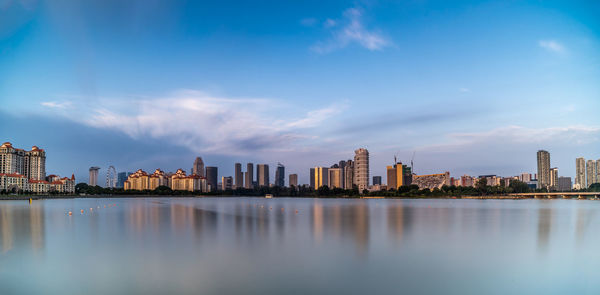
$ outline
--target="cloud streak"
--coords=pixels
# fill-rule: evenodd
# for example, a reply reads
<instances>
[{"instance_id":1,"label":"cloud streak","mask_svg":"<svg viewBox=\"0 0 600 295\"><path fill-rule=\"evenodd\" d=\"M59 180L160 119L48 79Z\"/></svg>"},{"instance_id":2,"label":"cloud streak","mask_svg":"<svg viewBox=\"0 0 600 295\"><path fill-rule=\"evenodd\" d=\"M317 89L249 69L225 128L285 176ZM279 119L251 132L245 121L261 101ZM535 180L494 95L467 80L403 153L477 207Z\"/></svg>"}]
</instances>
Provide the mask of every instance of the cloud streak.
<instances>
[{"instance_id":1,"label":"cloud streak","mask_svg":"<svg viewBox=\"0 0 600 295\"><path fill-rule=\"evenodd\" d=\"M363 19L363 10L357 7L353 7L345 10L341 19L327 19L323 24L324 28L331 34L330 38L324 41L319 42L310 48L315 53L324 54L332 52L336 50L342 49L352 44L356 44L371 51L377 51L391 45L391 42L376 30L367 28Z\"/></svg>"},{"instance_id":2,"label":"cloud streak","mask_svg":"<svg viewBox=\"0 0 600 295\"><path fill-rule=\"evenodd\" d=\"M552 52L558 53L562 53L565 52L565 49L563 45L556 41L552 40L541 40L537 43L540 47Z\"/></svg>"},{"instance_id":3,"label":"cloud streak","mask_svg":"<svg viewBox=\"0 0 600 295\"><path fill-rule=\"evenodd\" d=\"M288 148L295 140L308 138L303 132L307 129L313 128L337 115L343 109L336 105L308 111L305 115L283 119L277 116L278 101L268 99L234 98L216 97L200 91L184 90L163 98L119 99L105 99L93 105L73 105L73 112L58 112L74 121L92 127L119 131L135 139L146 137L163 140L171 144L185 147L192 151L232 155L261 151L272 151ZM64 103L44 103L43 105L54 110L61 108Z\"/></svg>"}]
</instances>

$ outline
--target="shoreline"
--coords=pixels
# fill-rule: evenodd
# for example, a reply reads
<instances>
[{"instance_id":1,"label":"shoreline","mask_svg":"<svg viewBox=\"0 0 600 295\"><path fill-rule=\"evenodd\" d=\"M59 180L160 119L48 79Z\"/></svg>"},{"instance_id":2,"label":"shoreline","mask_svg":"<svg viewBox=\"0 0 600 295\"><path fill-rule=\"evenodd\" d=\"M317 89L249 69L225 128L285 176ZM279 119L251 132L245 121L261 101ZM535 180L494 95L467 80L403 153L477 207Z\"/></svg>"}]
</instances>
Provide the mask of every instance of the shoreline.
<instances>
[{"instance_id":1,"label":"shoreline","mask_svg":"<svg viewBox=\"0 0 600 295\"><path fill-rule=\"evenodd\" d=\"M263 199L265 198L261 196L222 195L55 195L1 195L0 201L21 200L41 200L64 199L108 199L112 198L116 199L129 198L214 198L232 198L241 197ZM576 200L579 198L573 197L569 197L565 198L561 197L541 198L542 197L524 196L496 195L491 196L409 196L396 196L392 197L384 196L360 196L356 197L340 196L325 196L321 197L317 196L278 196L272 198L299 198L322 199L459 199L482 200L490 200L494 199L501 200L514 200L537 199L572 199ZM594 200L592 198L581 198L586 199Z\"/></svg>"}]
</instances>

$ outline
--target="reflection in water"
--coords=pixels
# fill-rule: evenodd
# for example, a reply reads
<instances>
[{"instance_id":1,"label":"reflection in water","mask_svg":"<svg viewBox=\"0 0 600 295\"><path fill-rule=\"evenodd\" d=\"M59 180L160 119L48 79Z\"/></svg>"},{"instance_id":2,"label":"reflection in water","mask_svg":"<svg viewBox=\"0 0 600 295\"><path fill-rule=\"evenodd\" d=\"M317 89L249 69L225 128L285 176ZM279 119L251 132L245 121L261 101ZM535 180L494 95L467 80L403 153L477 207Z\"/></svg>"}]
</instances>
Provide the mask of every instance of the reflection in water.
<instances>
[{"instance_id":1,"label":"reflection in water","mask_svg":"<svg viewBox=\"0 0 600 295\"><path fill-rule=\"evenodd\" d=\"M0 204L0 228L1 232L0 236L2 240L0 243L3 253L13 250L18 251L31 248L33 253L37 253L44 248L45 239L44 216L44 210L43 203L37 202L27 206L20 206L13 202L5 204Z\"/></svg>"},{"instance_id":2,"label":"reflection in water","mask_svg":"<svg viewBox=\"0 0 600 295\"><path fill-rule=\"evenodd\" d=\"M540 280L577 273L567 266L547 268L559 264L565 252L578 255L568 261L592 260L588 264L593 265L599 238L587 233L600 226L597 202L550 201L408 200L281 199L237 198L170 198L166 199L129 199L109 200L117 206L103 207L107 200L97 199L37 201L30 205L21 201L0 202L0 293L20 289L20 294L57 293L62 292L45 292L48 285L38 282L18 284L7 270L18 266L35 276L43 278L48 271L53 273L54 287L70 284L83 288L105 278L90 294L110 294L125 286L134 294L165 294L174 289L187 294L250 293L254 294L279 293L290 288L298 288L298 293L368 293L378 287L386 293L394 293L400 285L411 293L440 294L520 293L506 287L531 285L533 291ZM461 283L463 273L470 273L480 286L494 285L496 292ZM529 279L511 285L516 276ZM83 265L87 267L60 268L64 265ZM546 288L557 280L544 280ZM97 208L80 214L80 208ZM72 216L66 215L64 210L78 212ZM439 284L428 284L433 276ZM326 285L318 280L326 277ZM40 252L45 255L31 255Z\"/></svg>"},{"instance_id":3,"label":"reflection in water","mask_svg":"<svg viewBox=\"0 0 600 295\"><path fill-rule=\"evenodd\" d=\"M552 224L552 217L553 212L552 208L540 208L538 212L538 249L544 253L547 249L549 245L549 241Z\"/></svg>"}]
</instances>

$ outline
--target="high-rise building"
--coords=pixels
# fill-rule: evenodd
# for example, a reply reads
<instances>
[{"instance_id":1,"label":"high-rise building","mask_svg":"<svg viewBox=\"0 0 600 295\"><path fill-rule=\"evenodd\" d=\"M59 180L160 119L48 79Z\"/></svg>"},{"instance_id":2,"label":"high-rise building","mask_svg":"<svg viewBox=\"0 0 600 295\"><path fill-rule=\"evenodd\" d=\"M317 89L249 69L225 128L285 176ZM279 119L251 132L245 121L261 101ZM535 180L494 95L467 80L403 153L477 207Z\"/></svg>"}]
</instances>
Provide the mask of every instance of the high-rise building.
<instances>
[{"instance_id":1,"label":"high-rise building","mask_svg":"<svg viewBox=\"0 0 600 295\"><path fill-rule=\"evenodd\" d=\"M317 190L320 187L329 185L329 181L328 180L329 174L328 172L329 168L323 167L315 167L314 170L314 178L315 176L314 182L314 186Z\"/></svg>"},{"instance_id":2,"label":"high-rise building","mask_svg":"<svg viewBox=\"0 0 600 295\"><path fill-rule=\"evenodd\" d=\"M268 187L270 182L269 181L269 166L266 164L257 164L257 184L260 188L260 186Z\"/></svg>"},{"instance_id":3,"label":"high-rise building","mask_svg":"<svg viewBox=\"0 0 600 295\"><path fill-rule=\"evenodd\" d=\"M354 162L351 160L347 160L344 167L344 188L347 189L353 189L354 181Z\"/></svg>"},{"instance_id":4,"label":"high-rise building","mask_svg":"<svg viewBox=\"0 0 600 295\"><path fill-rule=\"evenodd\" d=\"M382 177L380 176L373 176L373 185L381 185L382 183Z\"/></svg>"},{"instance_id":5,"label":"high-rise building","mask_svg":"<svg viewBox=\"0 0 600 295\"><path fill-rule=\"evenodd\" d=\"M247 163L247 170L245 180L245 188L249 189L254 188L254 171L253 163Z\"/></svg>"},{"instance_id":6,"label":"high-rise building","mask_svg":"<svg viewBox=\"0 0 600 295\"><path fill-rule=\"evenodd\" d=\"M289 186L292 187L297 187L298 185L298 175L296 174L289 174Z\"/></svg>"},{"instance_id":7,"label":"high-rise building","mask_svg":"<svg viewBox=\"0 0 600 295\"><path fill-rule=\"evenodd\" d=\"M586 174L585 159L582 157L580 157L576 159L576 168L575 185L575 189L582 189L587 188L586 181Z\"/></svg>"},{"instance_id":8,"label":"high-rise building","mask_svg":"<svg viewBox=\"0 0 600 295\"><path fill-rule=\"evenodd\" d=\"M89 168L89 183L88 181L89 186L97 186L98 184L98 176L100 168L101 167L95 167L95 166Z\"/></svg>"},{"instance_id":9,"label":"high-rise building","mask_svg":"<svg viewBox=\"0 0 600 295\"><path fill-rule=\"evenodd\" d=\"M310 168L309 177L309 186L314 189L316 188L315 175L315 168Z\"/></svg>"},{"instance_id":10,"label":"high-rise building","mask_svg":"<svg viewBox=\"0 0 600 295\"><path fill-rule=\"evenodd\" d=\"M280 163L278 163L277 166L275 173L275 181L274 185L277 186L284 187L285 185L284 176L285 178L285 167Z\"/></svg>"},{"instance_id":11,"label":"high-rise building","mask_svg":"<svg viewBox=\"0 0 600 295\"><path fill-rule=\"evenodd\" d=\"M329 168L328 171L328 182L327 184L329 188L342 188L342 184L343 182L341 168Z\"/></svg>"},{"instance_id":12,"label":"high-rise building","mask_svg":"<svg viewBox=\"0 0 600 295\"><path fill-rule=\"evenodd\" d=\"M204 176L205 176L205 169L203 161L201 157L197 157L195 160L191 171L193 175Z\"/></svg>"},{"instance_id":13,"label":"high-rise building","mask_svg":"<svg viewBox=\"0 0 600 295\"><path fill-rule=\"evenodd\" d=\"M340 161L339 162L339 167L341 170L342 187L340 187L344 189L346 188L345 173L346 161L342 160Z\"/></svg>"},{"instance_id":14,"label":"high-rise building","mask_svg":"<svg viewBox=\"0 0 600 295\"><path fill-rule=\"evenodd\" d=\"M572 188L572 184L571 177L559 177L558 180L558 190L561 191L570 191Z\"/></svg>"},{"instance_id":15,"label":"high-rise building","mask_svg":"<svg viewBox=\"0 0 600 295\"><path fill-rule=\"evenodd\" d=\"M241 163L235 163L234 167L235 173L234 171L235 179L235 184L234 188L242 188L243 186L243 175L241 165Z\"/></svg>"},{"instance_id":16,"label":"high-rise building","mask_svg":"<svg viewBox=\"0 0 600 295\"><path fill-rule=\"evenodd\" d=\"M553 190L558 190L559 183L558 182L559 178L558 173L558 168L551 168L550 171L550 188Z\"/></svg>"},{"instance_id":17,"label":"high-rise building","mask_svg":"<svg viewBox=\"0 0 600 295\"><path fill-rule=\"evenodd\" d=\"M600 183L600 159L596 160L596 182L594 183Z\"/></svg>"},{"instance_id":18,"label":"high-rise building","mask_svg":"<svg viewBox=\"0 0 600 295\"><path fill-rule=\"evenodd\" d=\"M548 151L542 150L537 151L537 157L538 179L537 188L544 188L548 189L550 185L550 155Z\"/></svg>"},{"instance_id":19,"label":"high-rise building","mask_svg":"<svg viewBox=\"0 0 600 295\"><path fill-rule=\"evenodd\" d=\"M214 191L218 190L218 167L211 166L207 166L205 169L206 180L208 188L208 191Z\"/></svg>"},{"instance_id":20,"label":"high-rise building","mask_svg":"<svg viewBox=\"0 0 600 295\"><path fill-rule=\"evenodd\" d=\"M46 155L44 150L34 145L30 151L14 148L10 142L5 142L0 147L0 173L7 174L19 174L25 176L26 179L43 181L46 177L45 163L46 159Z\"/></svg>"},{"instance_id":21,"label":"high-rise building","mask_svg":"<svg viewBox=\"0 0 600 295\"><path fill-rule=\"evenodd\" d=\"M360 148L355 151L354 162L354 184L356 184L360 192L368 188L369 184L369 156L368 149Z\"/></svg>"},{"instance_id":22,"label":"high-rise building","mask_svg":"<svg viewBox=\"0 0 600 295\"><path fill-rule=\"evenodd\" d=\"M589 186L593 184L598 182L596 178L597 178L597 168L596 161L592 160L588 160L586 166L587 179L587 183L586 187L591 187Z\"/></svg>"},{"instance_id":23,"label":"high-rise building","mask_svg":"<svg viewBox=\"0 0 600 295\"><path fill-rule=\"evenodd\" d=\"M222 177L222 183L221 181L222 188L220 189L225 190L231 190L233 187L233 177L229 176L225 177ZM241 167L241 164L240 165Z\"/></svg>"}]
</instances>

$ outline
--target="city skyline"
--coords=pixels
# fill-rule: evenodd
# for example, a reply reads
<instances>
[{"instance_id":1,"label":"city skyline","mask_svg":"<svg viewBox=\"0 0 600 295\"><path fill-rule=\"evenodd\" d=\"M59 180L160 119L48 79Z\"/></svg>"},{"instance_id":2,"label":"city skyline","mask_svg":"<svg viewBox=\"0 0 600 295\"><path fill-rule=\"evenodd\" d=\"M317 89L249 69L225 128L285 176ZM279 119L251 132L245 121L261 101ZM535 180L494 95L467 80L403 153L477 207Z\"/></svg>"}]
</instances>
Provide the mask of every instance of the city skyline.
<instances>
[{"instance_id":1,"label":"city skyline","mask_svg":"<svg viewBox=\"0 0 600 295\"><path fill-rule=\"evenodd\" d=\"M566 3L441 2L409 3L331 2L273 3L253 6L233 5L227 8L215 4L157 1L155 6L138 6L109 1L92 1L83 4L67 3L31 4L9 1L0 10L0 76L0 131L9 140L22 146L38 145L53 152L47 163L63 176L75 172L78 179L87 179L89 166L115 166L120 172L161 167L166 170L189 169L189 159L201 155L225 175L234 175L232 162L268 163L272 168L281 160L289 171L297 171L300 183L306 181L309 167L328 165L330 159L344 159L359 145L371 151L371 175L382 175L394 156L406 164L416 151L414 170L419 174L439 173L441 166L454 175L517 175L537 168L528 153L542 148L551 151L554 165L564 175L575 177L574 156L597 159L600 127L595 111L600 105L600 88L596 77L600 77L600 27L596 13L600 4L574 1ZM41 132L41 127L62 132Z\"/></svg>"}]
</instances>

